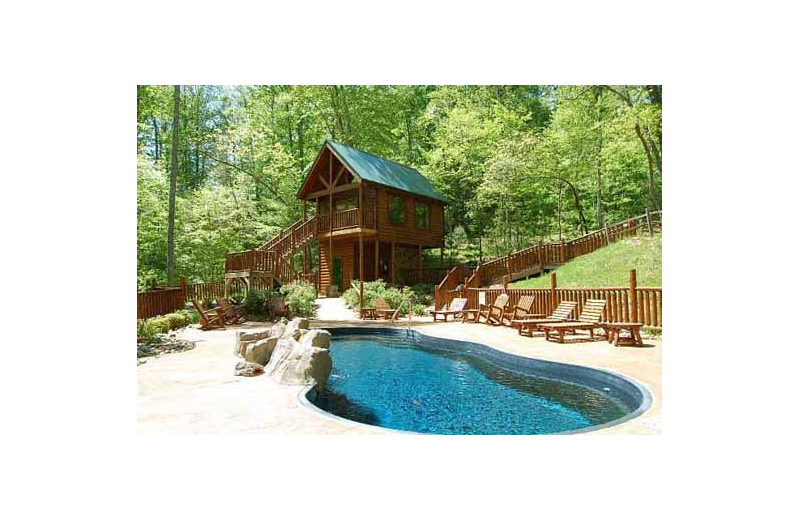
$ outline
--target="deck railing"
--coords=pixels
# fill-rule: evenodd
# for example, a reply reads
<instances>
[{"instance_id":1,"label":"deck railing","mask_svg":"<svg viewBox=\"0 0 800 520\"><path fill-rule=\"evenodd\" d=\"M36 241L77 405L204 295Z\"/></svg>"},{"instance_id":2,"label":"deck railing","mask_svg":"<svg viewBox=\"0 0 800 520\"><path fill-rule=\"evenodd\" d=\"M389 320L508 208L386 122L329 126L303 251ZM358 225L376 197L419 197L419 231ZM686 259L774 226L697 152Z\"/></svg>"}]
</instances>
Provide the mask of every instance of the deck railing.
<instances>
[{"instance_id":1,"label":"deck railing","mask_svg":"<svg viewBox=\"0 0 800 520\"><path fill-rule=\"evenodd\" d=\"M265 251L256 249L246 251L226 254L226 272L250 270L269 272L274 270L275 264L275 253L272 251Z\"/></svg>"},{"instance_id":2,"label":"deck railing","mask_svg":"<svg viewBox=\"0 0 800 520\"><path fill-rule=\"evenodd\" d=\"M171 287L169 288L159 288L148 291L141 292L137 292L137 318L140 319L153 317L158 315L167 314L184 308L184 290L180 287Z\"/></svg>"},{"instance_id":3,"label":"deck railing","mask_svg":"<svg viewBox=\"0 0 800 520\"><path fill-rule=\"evenodd\" d=\"M610 225L569 241L546 244L537 244L486 262L482 264L479 285L501 281L504 276L508 276L538 267L539 269L550 268L575 258L592 252L610 243L636 235L637 231L646 227L651 230L657 227L661 227L661 219L662 211L651 212Z\"/></svg>"},{"instance_id":4,"label":"deck railing","mask_svg":"<svg viewBox=\"0 0 800 520\"><path fill-rule=\"evenodd\" d=\"M633 270L630 286L611 287L557 288L555 274L551 272L551 288L468 288L465 292L468 300L466 308L477 308L481 300L480 293L484 293L483 304L492 304L501 293L509 294L509 308L513 308L522 296L529 295L534 297L534 313L549 315L561 301L574 301L579 304L572 318L577 319L588 299L602 299L607 301L603 314L603 321L632 321L641 323L649 327L659 329L663 328L662 295L662 287L637 287L635 280L635 270Z\"/></svg>"}]
</instances>

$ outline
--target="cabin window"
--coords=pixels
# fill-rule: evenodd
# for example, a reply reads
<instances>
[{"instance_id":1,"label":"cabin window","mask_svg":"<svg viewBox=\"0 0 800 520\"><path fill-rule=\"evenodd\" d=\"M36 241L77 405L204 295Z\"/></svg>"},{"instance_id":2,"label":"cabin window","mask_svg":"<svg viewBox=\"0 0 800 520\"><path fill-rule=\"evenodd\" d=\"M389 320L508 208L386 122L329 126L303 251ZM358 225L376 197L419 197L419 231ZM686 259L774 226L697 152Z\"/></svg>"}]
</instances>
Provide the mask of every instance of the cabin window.
<instances>
[{"instance_id":1,"label":"cabin window","mask_svg":"<svg viewBox=\"0 0 800 520\"><path fill-rule=\"evenodd\" d=\"M388 207L389 213L389 219L392 224L400 226L405 225L405 214L406 206L404 197L393 195L389 195L389 203Z\"/></svg>"},{"instance_id":2,"label":"cabin window","mask_svg":"<svg viewBox=\"0 0 800 520\"><path fill-rule=\"evenodd\" d=\"M335 207L336 211L344 211L357 208L357 201L355 197L349 197L341 199L335 201Z\"/></svg>"},{"instance_id":3,"label":"cabin window","mask_svg":"<svg viewBox=\"0 0 800 520\"><path fill-rule=\"evenodd\" d=\"M426 230L430 228L430 214L429 207L427 204L420 202L416 202L415 210L416 224L416 229Z\"/></svg>"}]
</instances>

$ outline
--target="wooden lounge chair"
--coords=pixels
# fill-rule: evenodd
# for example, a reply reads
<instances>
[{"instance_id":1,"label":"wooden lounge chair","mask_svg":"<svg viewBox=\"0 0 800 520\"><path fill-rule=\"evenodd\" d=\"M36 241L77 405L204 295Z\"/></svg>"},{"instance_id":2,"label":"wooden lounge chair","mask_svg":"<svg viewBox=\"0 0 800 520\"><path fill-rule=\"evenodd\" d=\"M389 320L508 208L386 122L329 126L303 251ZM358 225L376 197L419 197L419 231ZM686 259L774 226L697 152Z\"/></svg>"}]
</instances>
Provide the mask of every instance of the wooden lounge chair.
<instances>
[{"instance_id":1,"label":"wooden lounge chair","mask_svg":"<svg viewBox=\"0 0 800 520\"><path fill-rule=\"evenodd\" d=\"M388 304L384 298L376 298L375 302L375 306L376 312L382 319L390 319L393 321L397 317L399 313L399 309L394 309L390 308Z\"/></svg>"},{"instance_id":2,"label":"wooden lounge chair","mask_svg":"<svg viewBox=\"0 0 800 520\"><path fill-rule=\"evenodd\" d=\"M516 326L512 323L516 320L538 317L544 317L544 315L540 315L532 316L532 312L534 304L534 297L531 295L525 295L520 297L518 303L513 307L511 311L504 316L504 319L509 323L503 323L509 326Z\"/></svg>"},{"instance_id":3,"label":"wooden lounge chair","mask_svg":"<svg viewBox=\"0 0 800 520\"><path fill-rule=\"evenodd\" d=\"M452 316L455 320L459 314L460 315L463 309L466 304L467 300L466 298L454 298L451 303L449 309L445 306L439 311L433 310L433 321L436 322L437 320L437 315L443 316L443 321L447 321L448 316Z\"/></svg>"},{"instance_id":4,"label":"wooden lounge chair","mask_svg":"<svg viewBox=\"0 0 800 520\"><path fill-rule=\"evenodd\" d=\"M504 293L500 293L492 305L479 305L478 314L476 318L476 322L480 322L481 317L485 318L485 323L489 324L500 325L506 312L506 308L509 298L508 294Z\"/></svg>"},{"instance_id":5,"label":"wooden lounge chair","mask_svg":"<svg viewBox=\"0 0 800 520\"><path fill-rule=\"evenodd\" d=\"M239 306L231 304L230 300L226 298L219 299L219 306L224 314L226 323L230 324L237 323L244 323L247 319L247 312L244 306Z\"/></svg>"},{"instance_id":6,"label":"wooden lounge chair","mask_svg":"<svg viewBox=\"0 0 800 520\"><path fill-rule=\"evenodd\" d=\"M546 340L550 340L551 333L557 333L557 340L560 344L564 342L564 334L567 332L574 332L578 330L588 330L590 334L590 338L594 338L594 329L599 328L604 308L606 304L606 300L587 300L583 309L577 321L569 322L542 324L538 327L545 332Z\"/></svg>"},{"instance_id":7,"label":"wooden lounge chair","mask_svg":"<svg viewBox=\"0 0 800 520\"><path fill-rule=\"evenodd\" d=\"M512 325L518 327L518 331L520 335L532 336L534 331L540 324L563 322L567 321L574 310L577 306L577 302L573 301L562 301L553 312L550 316L543 318L525 318L512 320Z\"/></svg>"},{"instance_id":8,"label":"wooden lounge chair","mask_svg":"<svg viewBox=\"0 0 800 520\"><path fill-rule=\"evenodd\" d=\"M193 299L192 302L200 317L201 330L207 330L219 328L225 328L225 316L223 311L219 308L205 310L197 299Z\"/></svg>"}]
</instances>

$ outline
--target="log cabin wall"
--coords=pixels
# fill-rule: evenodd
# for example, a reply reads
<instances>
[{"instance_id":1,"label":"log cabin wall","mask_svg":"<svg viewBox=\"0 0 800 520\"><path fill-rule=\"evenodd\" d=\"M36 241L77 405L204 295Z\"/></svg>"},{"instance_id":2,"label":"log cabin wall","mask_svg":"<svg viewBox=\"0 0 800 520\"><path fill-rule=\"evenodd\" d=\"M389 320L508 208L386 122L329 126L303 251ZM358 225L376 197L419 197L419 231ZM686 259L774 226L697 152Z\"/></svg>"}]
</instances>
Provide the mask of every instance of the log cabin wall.
<instances>
[{"instance_id":1,"label":"log cabin wall","mask_svg":"<svg viewBox=\"0 0 800 520\"><path fill-rule=\"evenodd\" d=\"M443 203L415 196L408 193L379 186L377 191L378 221L378 233L380 241L386 241L412 245L421 245L429 247L444 247ZM389 195L402 197L405 201L405 221L403 225L398 225L392 222L389 217ZM417 203L427 204L429 213L429 230L417 229L415 215Z\"/></svg>"},{"instance_id":2,"label":"log cabin wall","mask_svg":"<svg viewBox=\"0 0 800 520\"><path fill-rule=\"evenodd\" d=\"M349 289L354 275L354 267L355 257L352 239L346 240L333 241L333 258L338 257L342 258L342 287L339 287L339 291L342 292ZM329 246L328 241L323 239L319 241L320 259L320 282L319 293L326 294L327 286L333 283L333 273L331 256L329 253Z\"/></svg>"}]
</instances>

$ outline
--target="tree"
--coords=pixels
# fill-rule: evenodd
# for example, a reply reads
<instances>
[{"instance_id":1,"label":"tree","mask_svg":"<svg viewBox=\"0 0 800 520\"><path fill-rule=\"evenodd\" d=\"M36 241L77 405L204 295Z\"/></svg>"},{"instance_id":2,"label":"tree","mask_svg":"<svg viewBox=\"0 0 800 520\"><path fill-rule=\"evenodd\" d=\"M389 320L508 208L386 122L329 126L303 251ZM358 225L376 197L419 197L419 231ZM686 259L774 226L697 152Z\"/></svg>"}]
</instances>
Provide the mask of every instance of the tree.
<instances>
[{"instance_id":1,"label":"tree","mask_svg":"<svg viewBox=\"0 0 800 520\"><path fill-rule=\"evenodd\" d=\"M172 286L174 279L174 233L175 211L175 200L177 184L178 164L178 149L179 135L180 113L180 85L174 85L174 92L173 126L172 141L170 179L169 205L168 228L168 251L167 282L168 286Z\"/></svg>"}]
</instances>

